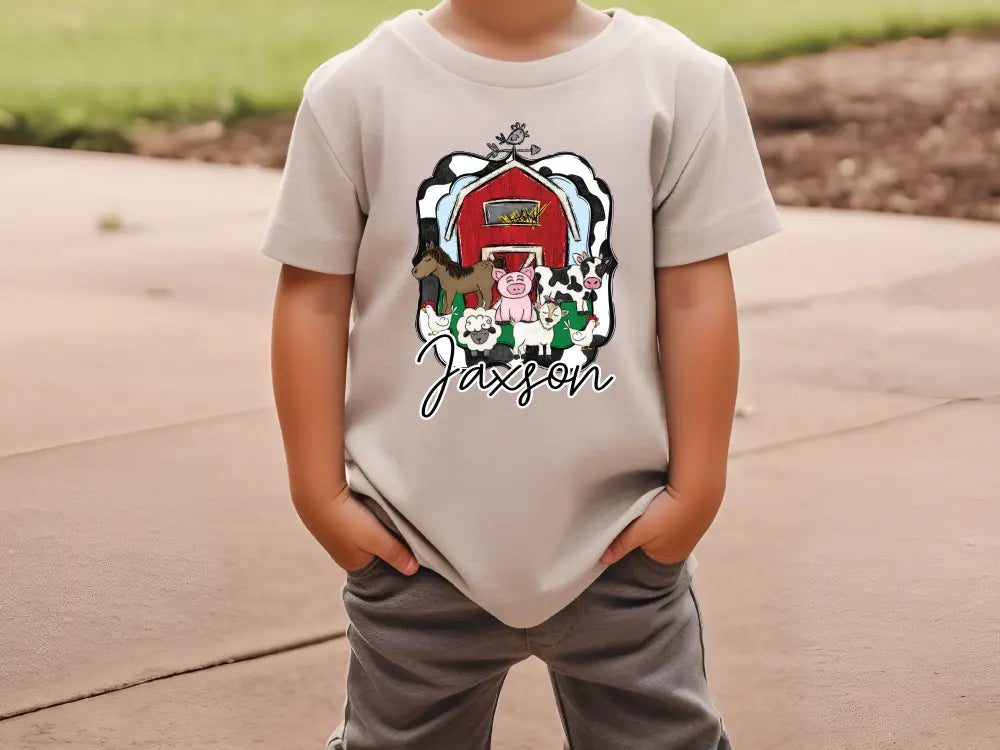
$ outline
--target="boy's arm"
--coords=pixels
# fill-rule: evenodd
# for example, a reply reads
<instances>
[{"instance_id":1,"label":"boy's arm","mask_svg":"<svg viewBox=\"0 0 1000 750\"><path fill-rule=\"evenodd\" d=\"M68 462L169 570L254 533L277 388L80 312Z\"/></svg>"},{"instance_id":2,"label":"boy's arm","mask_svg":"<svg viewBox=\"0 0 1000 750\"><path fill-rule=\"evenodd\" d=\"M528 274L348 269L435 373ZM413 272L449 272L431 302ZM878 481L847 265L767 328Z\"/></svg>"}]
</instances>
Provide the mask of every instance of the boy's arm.
<instances>
[{"instance_id":1,"label":"boy's arm","mask_svg":"<svg viewBox=\"0 0 1000 750\"><path fill-rule=\"evenodd\" d=\"M272 371L275 399L285 448L292 499L298 514L309 531L340 566L349 570L362 568L375 554L405 574L415 573L418 564L411 553L350 493L345 477L343 425L348 333L353 290L353 276L324 274L283 264L276 294L272 335Z\"/></svg>"},{"instance_id":2,"label":"boy's arm","mask_svg":"<svg viewBox=\"0 0 1000 750\"><path fill-rule=\"evenodd\" d=\"M699 262L656 269L657 323L669 442L669 475L666 490L653 500L646 511L615 539L600 560L610 564L638 546L661 562L675 562L687 557L713 521L721 503L725 487L727 460L738 384L739 352L736 304L728 255L724 254Z\"/></svg>"}]
</instances>

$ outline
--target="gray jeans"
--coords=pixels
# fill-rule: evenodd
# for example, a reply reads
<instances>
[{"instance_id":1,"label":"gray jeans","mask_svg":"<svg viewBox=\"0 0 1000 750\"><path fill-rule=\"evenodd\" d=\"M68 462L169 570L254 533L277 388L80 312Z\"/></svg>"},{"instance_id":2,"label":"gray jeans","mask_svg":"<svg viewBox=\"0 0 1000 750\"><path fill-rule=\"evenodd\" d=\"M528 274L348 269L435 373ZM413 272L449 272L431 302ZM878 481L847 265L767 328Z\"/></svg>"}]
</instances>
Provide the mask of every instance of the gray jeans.
<instances>
[{"instance_id":1,"label":"gray jeans","mask_svg":"<svg viewBox=\"0 0 1000 750\"><path fill-rule=\"evenodd\" d=\"M681 564L663 565L637 549L610 567L572 603L544 623L528 629L510 628L477 606L439 575L426 568L408 579L377 558L361 570L349 574L343 593L349 620L350 657L344 720L329 739L326 750L489 750L495 710L503 681L511 667L532 654L547 663L570 750L729 750L731 746L707 688L699 607Z\"/></svg>"}]
</instances>

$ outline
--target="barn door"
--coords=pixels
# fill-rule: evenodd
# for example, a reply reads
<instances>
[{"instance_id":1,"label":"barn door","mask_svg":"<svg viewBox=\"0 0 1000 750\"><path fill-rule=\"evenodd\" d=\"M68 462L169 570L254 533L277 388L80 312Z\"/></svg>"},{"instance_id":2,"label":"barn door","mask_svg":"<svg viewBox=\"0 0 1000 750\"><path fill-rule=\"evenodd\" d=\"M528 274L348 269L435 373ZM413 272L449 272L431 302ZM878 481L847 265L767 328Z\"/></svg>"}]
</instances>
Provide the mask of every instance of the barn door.
<instances>
[{"instance_id":1,"label":"barn door","mask_svg":"<svg viewBox=\"0 0 1000 750\"><path fill-rule=\"evenodd\" d=\"M495 245L483 247L482 252L483 260L491 255L505 262L505 267L508 271L519 270L530 256L535 258L535 268L543 264L543 251L541 245ZM494 283L492 305L500 298ZM535 298L534 289L530 295L533 302Z\"/></svg>"}]
</instances>

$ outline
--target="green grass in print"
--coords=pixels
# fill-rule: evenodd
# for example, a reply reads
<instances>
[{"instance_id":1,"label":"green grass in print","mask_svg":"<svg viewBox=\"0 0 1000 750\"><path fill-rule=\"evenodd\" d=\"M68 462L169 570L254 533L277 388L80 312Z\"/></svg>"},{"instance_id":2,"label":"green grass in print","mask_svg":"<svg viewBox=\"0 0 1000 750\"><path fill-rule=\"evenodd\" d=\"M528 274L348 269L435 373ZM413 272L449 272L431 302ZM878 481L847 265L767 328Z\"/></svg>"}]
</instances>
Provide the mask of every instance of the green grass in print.
<instances>
[{"instance_id":1,"label":"green grass in print","mask_svg":"<svg viewBox=\"0 0 1000 750\"><path fill-rule=\"evenodd\" d=\"M587 318L591 313L593 308L592 303L588 301L588 312L578 313L575 302L563 302L560 307L568 313L563 320L574 330L581 330L585 328ZM573 346L567 326L560 323L555 328L552 345L553 349L566 349ZM457 325L460 318L465 309L465 302L464 295L456 295L450 331L455 340L459 342ZM501 326L501 335L497 343L514 347L513 325L504 322ZM438 310L443 309L444 295L443 291L439 293Z\"/></svg>"}]
</instances>

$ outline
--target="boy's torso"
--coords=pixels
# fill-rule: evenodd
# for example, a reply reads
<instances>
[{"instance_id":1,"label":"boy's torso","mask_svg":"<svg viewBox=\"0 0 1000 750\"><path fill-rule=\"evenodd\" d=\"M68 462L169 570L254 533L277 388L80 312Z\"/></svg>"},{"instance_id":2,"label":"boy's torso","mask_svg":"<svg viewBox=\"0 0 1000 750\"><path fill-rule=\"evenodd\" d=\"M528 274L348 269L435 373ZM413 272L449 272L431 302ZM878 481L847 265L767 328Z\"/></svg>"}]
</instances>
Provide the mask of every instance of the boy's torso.
<instances>
[{"instance_id":1,"label":"boy's torso","mask_svg":"<svg viewBox=\"0 0 1000 750\"><path fill-rule=\"evenodd\" d=\"M306 99L339 162L355 186L365 222L355 269L355 318L351 333L345 434L349 483L384 509L423 565L432 567L502 620L514 626L532 626L568 603L601 572L600 553L666 483L666 442L656 343L652 211L656 181L668 157L661 132L672 127L675 90L663 81L687 75L688 85L717 75L717 60L679 37L674 56L643 20L619 10L614 21L591 43L592 58L574 51L556 64L504 63L462 55L429 38L426 22L414 11L379 28L365 43L320 68L306 87Z\"/></svg>"}]
</instances>

